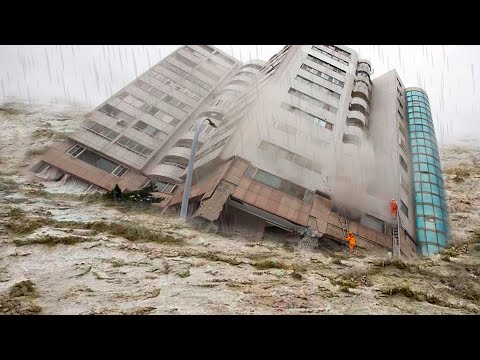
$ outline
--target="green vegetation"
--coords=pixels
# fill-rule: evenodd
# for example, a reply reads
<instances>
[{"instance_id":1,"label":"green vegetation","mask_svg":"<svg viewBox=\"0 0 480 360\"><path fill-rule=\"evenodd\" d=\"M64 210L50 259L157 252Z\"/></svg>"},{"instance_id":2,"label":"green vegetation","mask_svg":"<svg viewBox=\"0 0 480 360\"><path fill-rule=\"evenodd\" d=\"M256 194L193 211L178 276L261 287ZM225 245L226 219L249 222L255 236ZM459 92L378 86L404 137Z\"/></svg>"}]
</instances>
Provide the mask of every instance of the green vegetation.
<instances>
[{"instance_id":1,"label":"green vegetation","mask_svg":"<svg viewBox=\"0 0 480 360\"><path fill-rule=\"evenodd\" d=\"M46 235L44 236L38 237L30 239L14 240L14 242L17 246L39 244L54 246L60 244L71 245L82 242L87 242L92 240L88 237L76 236L58 236Z\"/></svg>"},{"instance_id":2,"label":"green vegetation","mask_svg":"<svg viewBox=\"0 0 480 360\"><path fill-rule=\"evenodd\" d=\"M106 200L110 200L115 202L130 203L143 203L143 205L155 203L158 203L164 200L164 198L154 198L151 194L155 191L153 183L150 183L148 186L138 190L129 192L123 192L117 183L113 190L104 194L103 197Z\"/></svg>"},{"instance_id":3,"label":"green vegetation","mask_svg":"<svg viewBox=\"0 0 480 360\"><path fill-rule=\"evenodd\" d=\"M271 260L263 260L265 261L261 261L252 263L252 265L258 269L262 270L271 269L289 269L289 266L281 262L279 262Z\"/></svg>"},{"instance_id":4,"label":"green vegetation","mask_svg":"<svg viewBox=\"0 0 480 360\"><path fill-rule=\"evenodd\" d=\"M182 278L185 278L191 276L190 272L187 268L187 270L182 271L178 273L178 276Z\"/></svg>"},{"instance_id":5,"label":"green vegetation","mask_svg":"<svg viewBox=\"0 0 480 360\"><path fill-rule=\"evenodd\" d=\"M11 208L8 215L9 215L9 217L14 219L23 218L25 215L24 211L21 209L17 207L12 207L14 208Z\"/></svg>"},{"instance_id":6,"label":"green vegetation","mask_svg":"<svg viewBox=\"0 0 480 360\"><path fill-rule=\"evenodd\" d=\"M135 224L130 222L118 223L100 221L96 222L85 223L73 222L56 222L57 225L72 228L87 229L91 230L95 233L108 233L112 235L124 238L131 241L149 241L163 243L181 244L183 240L164 233L161 231L148 228L144 226Z\"/></svg>"},{"instance_id":7,"label":"green vegetation","mask_svg":"<svg viewBox=\"0 0 480 360\"><path fill-rule=\"evenodd\" d=\"M30 280L25 280L15 284L10 288L9 292L9 296L12 297L20 297L25 296L38 297L38 294L35 287L34 283Z\"/></svg>"},{"instance_id":8,"label":"green vegetation","mask_svg":"<svg viewBox=\"0 0 480 360\"><path fill-rule=\"evenodd\" d=\"M24 212L18 208L12 208L9 213L9 220L6 224L6 228L12 233L16 235L27 235L44 226L50 226L59 228L80 229L92 230L93 234L100 233L105 233L124 238L131 241L149 241L161 243L181 244L183 239L172 236L161 231L148 228L131 222L117 223L100 221L84 223L85 222L68 222L56 221L44 218L28 218ZM76 236L61 237L55 236L45 236L30 240L29 244L56 244L60 243L67 244L73 244L82 241L89 241L88 238ZM26 241L18 241L18 245L25 245Z\"/></svg>"}]
</instances>

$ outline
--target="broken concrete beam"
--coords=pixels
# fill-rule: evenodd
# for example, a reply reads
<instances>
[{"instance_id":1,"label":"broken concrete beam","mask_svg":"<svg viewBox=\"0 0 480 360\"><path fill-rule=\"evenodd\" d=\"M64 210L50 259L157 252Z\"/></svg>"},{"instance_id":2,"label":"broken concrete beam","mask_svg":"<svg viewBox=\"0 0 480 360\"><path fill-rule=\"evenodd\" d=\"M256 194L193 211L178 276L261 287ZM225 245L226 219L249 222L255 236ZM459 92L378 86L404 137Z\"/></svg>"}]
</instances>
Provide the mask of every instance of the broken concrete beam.
<instances>
[{"instance_id":1,"label":"broken concrete beam","mask_svg":"<svg viewBox=\"0 0 480 360\"><path fill-rule=\"evenodd\" d=\"M193 218L200 217L208 220L213 221L217 220L226 202L231 195L235 190L236 186L226 181L222 180L218 185L213 193L210 198L206 199L201 202L200 206L193 216Z\"/></svg>"}]
</instances>

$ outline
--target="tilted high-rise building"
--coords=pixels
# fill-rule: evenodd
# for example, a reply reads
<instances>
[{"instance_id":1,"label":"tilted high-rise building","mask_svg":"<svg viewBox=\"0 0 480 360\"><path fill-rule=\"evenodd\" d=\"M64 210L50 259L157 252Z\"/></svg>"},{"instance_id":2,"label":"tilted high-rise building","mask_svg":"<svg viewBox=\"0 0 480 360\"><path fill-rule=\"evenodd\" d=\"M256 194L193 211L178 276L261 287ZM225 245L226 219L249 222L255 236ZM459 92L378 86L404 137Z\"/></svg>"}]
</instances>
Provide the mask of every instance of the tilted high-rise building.
<instances>
[{"instance_id":1,"label":"tilted high-rise building","mask_svg":"<svg viewBox=\"0 0 480 360\"><path fill-rule=\"evenodd\" d=\"M189 216L214 223L226 231L236 227L259 233L275 228L300 232L307 228L315 230L324 239L343 240L345 228L355 233L359 247L390 249L405 256L414 256L418 251L428 255L446 245L448 230L443 184L431 117L419 129L415 118L428 110L428 101L422 90L406 90L395 70L371 80L372 68L369 60L359 59L355 51L339 45L288 45L267 62L255 61L243 64L211 46L185 46L170 55L86 116L81 130L60 146L49 151L34 170L42 176L64 181L68 178L92 187L110 190L116 183L123 189L135 190L153 181L160 195L166 199L160 205L170 212L179 211L196 119L207 117L217 124L216 130L206 124L201 135L195 161L190 199ZM432 164L422 158L425 148L418 137L426 131L430 137ZM428 171L430 183L434 175L438 191L431 183L428 192L418 177L425 181L422 171ZM389 202L394 197L398 204L398 217L392 217ZM419 97L422 93L421 112L410 96Z\"/></svg>"}]
</instances>

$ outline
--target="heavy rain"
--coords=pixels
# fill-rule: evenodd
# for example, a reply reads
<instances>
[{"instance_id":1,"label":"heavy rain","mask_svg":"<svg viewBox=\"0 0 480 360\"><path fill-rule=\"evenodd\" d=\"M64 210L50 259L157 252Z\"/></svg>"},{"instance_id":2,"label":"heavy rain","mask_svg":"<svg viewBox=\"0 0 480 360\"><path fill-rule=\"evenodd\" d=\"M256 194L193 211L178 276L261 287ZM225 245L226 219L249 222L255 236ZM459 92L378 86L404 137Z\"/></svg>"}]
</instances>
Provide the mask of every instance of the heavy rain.
<instances>
[{"instance_id":1,"label":"heavy rain","mask_svg":"<svg viewBox=\"0 0 480 360\"><path fill-rule=\"evenodd\" d=\"M392 227L385 223L378 233L388 234L389 246L373 249L360 239L355 252L342 245L320 241L310 233L314 210L306 220L293 221L307 241L303 241L286 224L271 222L259 236L259 222L229 206L220 217L223 228L217 232L192 226L154 206L151 193L147 198L151 205L112 201L104 196L107 190L57 168L61 165L43 166L37 174L32 170L44 155L69 151L64 145L79 128L86 115L181 47L177 45L47 45L23 46L1 45L0 54L0 314L480 314L480 288L478 284L480 254L480 98L476 91L480 62L480 46L436 45L345 45L371 64L371 81L395 69L405 86L422 88L428 95L441 160L452 233L448 247L431 256L399 257L392 256ZM390 154L379 154L368 137L356 153L342 157L333 131L326 131L327 121L315 117L322 129L296 135L306 121L293 110L288 116L287 135L281 138L286 149L272 146L256 164L265 164L263 181L283 182L291 193L311 189L312 197L327 193L332 180L321 172L333 172L340 158L342 175L327 197L336 207L367 208L371 200L361 189L377 192L387 209L395 181L381 182L385 174L392 173ZM232 151L253 156L252 132L274 139L281 124L283 91L296 84L292 79L287 87L267 86L249 116L234 138L237 143L228 145ZM244 64L260 59L262 65L284 49L284 45L212 45ZM290 195L285 217L299 213L298 208L308 205L303 192L299 200ZM339 95L330 113L349 108L352 99L330 90L329 96ZM312 175L296 172L298 162L320 170ZM181 144L175 149L180 153L193 144L173 138L164 144ZM386 147L396 139L393 130L377 143ZM144 162L139 168L153 172L162 164ZM211 163L203 172L215 174L221 168L220 163ZM313 140L318 144L318 149L310 154L307 142ZM318 106L311 102L303 110L312 113ZM208 197L202 193L206 206L198 209L208 213ZM151 147L165 143L152 136ZM233 231L233 222L249 226ZM348 214L350 224L355 223L356 215ZM179 181L171 187L183 190ZM214 134L204 144L213 144ZM413 199L413 179L409 195ZM410 219L416 214L411 206ZM267 117L269 122L255 121ZM318 216L315 227L322 222Z\"/></svg>"}]
</instances>

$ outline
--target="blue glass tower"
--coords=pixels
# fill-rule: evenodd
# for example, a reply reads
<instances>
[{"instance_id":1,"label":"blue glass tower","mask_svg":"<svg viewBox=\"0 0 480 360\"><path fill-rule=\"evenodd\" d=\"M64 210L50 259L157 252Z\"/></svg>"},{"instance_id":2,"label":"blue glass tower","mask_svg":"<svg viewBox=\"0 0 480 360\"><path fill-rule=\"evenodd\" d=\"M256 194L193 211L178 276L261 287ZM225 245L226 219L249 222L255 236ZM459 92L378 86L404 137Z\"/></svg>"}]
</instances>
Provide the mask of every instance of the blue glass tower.
<instances>
[{"instance_id":1,"label":"blue glass tower","mask_svg":"<svg viewBox=\"0 0 480 360\"><path fill-rule=\"evenodd\" d=\"M414 183L415 220L418 252L424 255L435 254L446 246L449 236L448 216L444 183L435 133L427 94L422 89L416 88L406 88L407 109L413 169Z\"/></svg>"}]
</instances>

